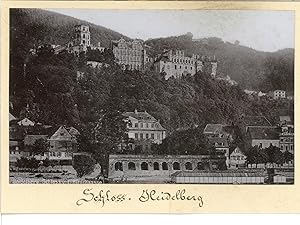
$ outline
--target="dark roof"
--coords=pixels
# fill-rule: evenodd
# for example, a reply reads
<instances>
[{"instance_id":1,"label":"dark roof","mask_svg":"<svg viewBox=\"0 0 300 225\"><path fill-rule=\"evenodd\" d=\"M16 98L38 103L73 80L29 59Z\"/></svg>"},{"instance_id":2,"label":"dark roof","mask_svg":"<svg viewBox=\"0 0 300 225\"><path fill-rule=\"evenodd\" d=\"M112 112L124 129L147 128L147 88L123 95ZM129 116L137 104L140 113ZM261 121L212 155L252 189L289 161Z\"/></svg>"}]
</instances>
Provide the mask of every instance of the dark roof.
<instances>
[{"instance_id":1,"label":"dark roof","mask_svg":"<svg viewBox=\"0 0 300 225\"><path fill-rule=\"evenodd\" d=\"M245 116L244 119L244 124L247 126L272 126L270 122L267 120L265 116Z\"/></svg>"},{"instance_id":2,"label":"dark roof","mask_svg":"<svg viewBox=\"0 0 300 225\"><path fill-rule=\"evenodd\" d=\"M40 139L47 140L48 136L49 135L26 135L24 139L24 145L34 145L36 141Z\"/></svg>"},{"instance_id":3,"label":"dark roof","mask_svg":"<svg viewBox=\"0 0 300 225\"><path fill-rule=\"evenodd\" d=\"M248 132L250 135L251 139L256 139L275 140L279 139L280 130L276 128L270 127L249 127Z\"/></svg>"},{"instance_id":4,"label":"dark roof","mask_svg":"<svg viewBox=\"0 0 300 225\"><path fill-rule=\"evenodd\" d=\"M123 115L126 117L130 117L128 116L135 118L135 119L140 120L152 122L156 122L157 120L155 118L145 111L146 112L140 112L137 111L133 112L125 112Z\"/></svg>"},{"instance_id":5,"label":"dark roof","mask_svg":"<svg viewBox=\"0 0 300 225\"><path fill-rule=\"evenodd\" d=\"M215 143L220 143L220 142L224 143L224 146L219 146L222 147L227 147L229 146L227 138L221 137L212 137L208 139L209 143L212 143L210 144Z\"/></svg>"}]
</instances>

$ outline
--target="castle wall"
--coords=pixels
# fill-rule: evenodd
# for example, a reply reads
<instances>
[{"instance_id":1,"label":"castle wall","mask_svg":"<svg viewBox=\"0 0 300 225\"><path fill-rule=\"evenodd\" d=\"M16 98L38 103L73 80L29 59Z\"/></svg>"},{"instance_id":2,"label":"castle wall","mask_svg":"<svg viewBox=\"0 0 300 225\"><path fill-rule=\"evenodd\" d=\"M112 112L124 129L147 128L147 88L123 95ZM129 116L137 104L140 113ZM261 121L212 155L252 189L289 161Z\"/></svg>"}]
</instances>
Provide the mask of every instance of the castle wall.
<instances>
[{"instance_id":1,"label":"castle wall","mask_svg":"<svg viewBox=\"0 0 300 225\"><path fill-rule=\"evenodd\" d=\"M164 72L166 73L165 79L169 79L171 77L180 78L181 76L189 74L192 75L196 74L198 71L202 71L204 65L204 61L207 62L211 63L212 68L211 71L211 76L214 77L216 76L217 66L217 62L213 61L212 60L211 62L209 57L200 57L199 55L195 55L195 54L190 57L184 55L184 51L177 50L173 52L172 50L169 50L166 56L167 60L166 59L158 61L154 64L154 70L161 73Z\"/></svg>"}]
</instances>

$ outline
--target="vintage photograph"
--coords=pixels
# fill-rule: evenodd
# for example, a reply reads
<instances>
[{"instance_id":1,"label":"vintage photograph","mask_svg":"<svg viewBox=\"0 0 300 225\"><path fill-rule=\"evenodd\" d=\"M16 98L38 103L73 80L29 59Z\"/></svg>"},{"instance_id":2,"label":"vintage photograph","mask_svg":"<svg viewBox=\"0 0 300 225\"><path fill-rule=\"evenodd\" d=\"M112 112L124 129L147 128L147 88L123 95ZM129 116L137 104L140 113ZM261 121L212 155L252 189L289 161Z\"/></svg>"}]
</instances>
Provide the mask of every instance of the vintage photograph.
<instances>
[{"instance_id":1,"label":"vintage photograph","mask_svg":"<svg viewBox=\"0 0 300 225\"><path fill-rule=\"evenodd\" d=\"M64 9L10 8L9 13L9 184L133 184L219 184L264 185L294 184L294 59L295 11L255 10L184 10Z\"/></svg>"}]
</instances>

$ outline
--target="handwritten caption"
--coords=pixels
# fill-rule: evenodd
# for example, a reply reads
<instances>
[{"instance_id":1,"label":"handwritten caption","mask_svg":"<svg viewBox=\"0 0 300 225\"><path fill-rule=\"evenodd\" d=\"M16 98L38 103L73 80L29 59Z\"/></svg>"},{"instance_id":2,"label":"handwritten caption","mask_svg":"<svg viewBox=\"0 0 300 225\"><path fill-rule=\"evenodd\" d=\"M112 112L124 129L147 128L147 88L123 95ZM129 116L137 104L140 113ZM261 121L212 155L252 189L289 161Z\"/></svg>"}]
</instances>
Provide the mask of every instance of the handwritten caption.
<instances>
[{"instance_id":1,"label":"handwritten caption","mask_svg":"<svg viewBox=\"0 0 300 225\"><path fill-rule=\"evenodd\" d=\"M114 193L109 190L98 190L91 188L87 188L82 191L83 197L77 200L76 203L77 206L81 206L88 203L99 203L100 206L103 207L107 204L113 204L125 202L136 201L143 203L155 202L172 201L178 201L180 202L187 201L191 203L195 203L201 208L204 204L202 196L198 195L188 194L186 189L180 189L174 192L169 192L159 191L152 189L150 190L146 189L142 190L138 197L131 197L127 194L121 193Z\"/></svg>"}]
</instances>

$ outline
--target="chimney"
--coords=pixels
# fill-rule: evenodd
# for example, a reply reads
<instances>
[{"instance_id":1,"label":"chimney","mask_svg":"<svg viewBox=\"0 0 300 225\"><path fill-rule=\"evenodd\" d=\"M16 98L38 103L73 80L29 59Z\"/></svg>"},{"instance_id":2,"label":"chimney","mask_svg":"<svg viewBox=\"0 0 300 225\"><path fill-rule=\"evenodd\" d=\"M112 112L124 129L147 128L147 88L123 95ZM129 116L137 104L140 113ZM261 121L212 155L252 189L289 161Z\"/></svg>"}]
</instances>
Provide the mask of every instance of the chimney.
<instances>
[{"instance_id":1,"label":"chimney","mask_svg":"<svg viewBox=\"0 0 300 225\"><path fill-rule=\"evenodd\" d=\"M98 42L98 47L101 47L101 42Z\"/></svg>"},{"instance_id":2,"label":"chimney","mask_svg":"<svg viewBox=\"0 0 300 225\"><path fill-rule=\"evenodd\" d=\"M135 109L134 112L136 115L138 113L137 109Z\"/></svg>"}]
</instances>

